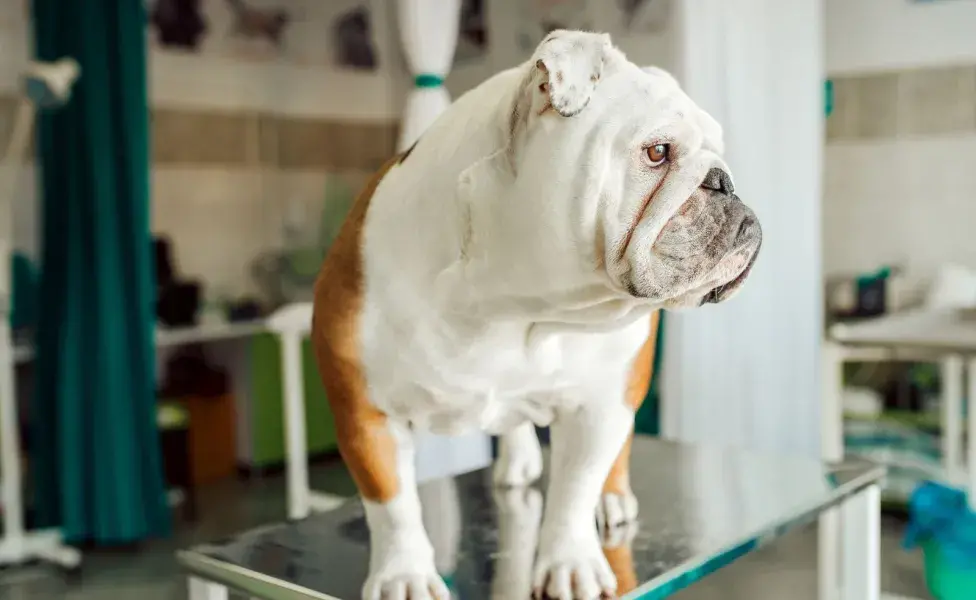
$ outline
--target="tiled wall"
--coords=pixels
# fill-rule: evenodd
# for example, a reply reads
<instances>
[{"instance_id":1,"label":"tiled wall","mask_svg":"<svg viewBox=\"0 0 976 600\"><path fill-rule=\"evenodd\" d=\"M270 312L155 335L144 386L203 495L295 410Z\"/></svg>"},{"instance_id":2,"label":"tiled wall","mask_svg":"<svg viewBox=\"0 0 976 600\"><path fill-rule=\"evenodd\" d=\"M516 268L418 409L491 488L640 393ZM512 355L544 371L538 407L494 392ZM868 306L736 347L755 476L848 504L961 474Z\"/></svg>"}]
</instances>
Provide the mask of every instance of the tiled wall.
<instances>
[{"instance_id":1,"label":"tiled wall","mask_svg":"<svg viewBox=\"0 0 976 600\"><path fill-rule=\"evenodd\" d=\"M827 121L827 140L879 140L910 136L938 136L976 133L976 64L911 70L834 78L835 110Z\"/></svg>"},{"instance_id":2,"label":"tiled wall","mask_svg":"<svg viewBox=\"0 0 976 600\"><path fill-rule=\"evenodd\" d=\"M378 167L395 151L396 123L362 122L279 116L259 113L240 113L160 108L152 112L153 161L155 167L186 166L225 166L252 167L259 166L318 171L368 170Z\"/></svg>"},{"instance_id":3,"label":"tiled wall","mask_svg":"<svg viewBox=\"0 0 976 600\"><path fill-rule=\"evenodd\" d=\"M976 221L976 61L971 64L946 65L834 77L834 111L827 121L824 214L824 269L828 275L869 270L886 263L907 266L911 278L923 283L944 263L954 262L976 267L976 245L973 241L973 225Z\"/></svg>"},{"instance_id":4,"label":"tiled wall","mask_svg":"<svg viewBox=\"0 0 976 600\"><path fill-rule=\"evenodd\" d=\"M361 0L255 0L248 5L286 7L294 17L284 54L250 52L252 43L230 34L232 17L227 2L207 0L204 4L210 35L197 54L161 48L150 33L148 70L152 123L151 213L153 230L172 238L180 272L203 281L211 292L236 295L258 291L250 271L255 258L282 246L285 221L307 221L311 230L320 223L320 209L339 189L348 194L359 188L371 170L393 153L404 80L395 71L401 68L391 0L366 0L372 9L372 35L380 68L368 71L337 67L332 57L332 18ZM20 71L27 57L29 24L23 2L0 2L0 149L9 138ZM14 210L14 245L37 258L39 204L32 164L22 169Z\"/></svg>"},{"instance_id":5,"label":"tiled wall","mask_svg":"<svg viewBox=\"0 0 976 600\"><path fill-rule=\"evenodd\" d=\"M315 225L331 184L350 190L358 189L372 170L394 153L397 127L393 122L369 122L273 115L268 113L160 108L151 111L152 158L152 228L172 238L180 272L206 282L213 293L238 295L257 291L249 270L255 257L282 246L285 220L299 213ZM34 169L24 168L14 213L16 245L37 256ZM17 102L10 96L0 96L0 147L6 148Z\"/></svg>"},{"instance_id":6,"label":"tiled wall","mask_svg":"<svg viewBox=\"0 0 976 600\"><path fill-rule=\"evenodd\" d=\"M307 220L313 236L330 185L340 185L351 192L359 189L372 170L395 152L396 124L292 117L268 114L157 108L152 113L153 155L152 223L154 231L167 234L173 241L181 271L205 281L211 294L238 294L256 291L251 269L255 257L285 245L284 228L288 220Z\"/></svg>"}]
</instances>

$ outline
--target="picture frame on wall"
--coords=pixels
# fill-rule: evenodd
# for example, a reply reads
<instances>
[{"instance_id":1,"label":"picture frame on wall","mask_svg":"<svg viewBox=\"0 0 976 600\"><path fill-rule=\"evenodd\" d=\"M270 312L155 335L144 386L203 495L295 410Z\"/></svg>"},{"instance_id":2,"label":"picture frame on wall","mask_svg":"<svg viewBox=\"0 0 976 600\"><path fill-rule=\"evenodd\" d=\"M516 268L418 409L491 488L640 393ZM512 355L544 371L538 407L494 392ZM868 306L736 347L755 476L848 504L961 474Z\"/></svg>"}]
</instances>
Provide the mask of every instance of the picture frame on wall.
<instances>
[{"instance_id":1,"label":"picture frame on wall","mask_svg":"<svg viewBox=\"0 0 976 600\"><path fill-rule=\"evenodd\" d=\"M484 59L488 50L488 40L486 5L487 0L462 0L458 39L454 61L455 65L463 65Z\"/></svg>"},{"instance_id":2,"label":"picture frame on wall","mask_svg":"<svg viewBox=\"0 0 976 600\"><path fill-rule=\"evenodd\" d=\"M620 25L623 30L629 33L660 34L669 28L673 5L673 0L616 0Z\"/></svg>"},{"instance_id":3,"label":"picture frame on wall","mask_svg":"<svg viewBox=\"0 0 976 600\"><path fill-rule=\"evenodd\" d=\"M207 59L212 58L254 63L274 63L373 72L380 68L380 54L375 38L375 18L373 5L383 0L146 0L150 43L155 52L188 54Z\"/></svg>"},{"instance_id":4,"label":"picture frame on wall","mask_svg":"<svg viewBox=\"0 0 976 600\"><path fill-rule=\"evenodd\" d=\"M529 53L533 51L548 33L556 29L578 29L589 30L593 28L589 15L588 0L525 0L520 3L522 12L516 32L516 43L522 52Z\"/></svg>"},{"instance_id":5,"label":"picture frame on wall","mask_svg":"<svg viewBox=\"0 0 976 600\"><path fill-rule=\"evenodd\" d=\"M332 38L335 45L335 55L338 66L351 69L371 71L378 69L378 62L377 53L373 43L372 16L369 6L365 3L353 7L336 18L332 26L333 32Z\"/></svg>"}]
</instances>

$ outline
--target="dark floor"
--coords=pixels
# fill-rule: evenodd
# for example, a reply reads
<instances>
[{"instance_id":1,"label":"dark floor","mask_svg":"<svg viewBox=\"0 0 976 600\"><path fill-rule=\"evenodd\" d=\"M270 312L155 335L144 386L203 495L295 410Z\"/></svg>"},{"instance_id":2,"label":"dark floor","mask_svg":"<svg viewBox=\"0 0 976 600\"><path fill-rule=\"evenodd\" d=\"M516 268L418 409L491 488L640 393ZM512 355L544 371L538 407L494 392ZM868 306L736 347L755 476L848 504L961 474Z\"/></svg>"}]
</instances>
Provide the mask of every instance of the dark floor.
<instances>
[{"instance_id":1,"label":"dark floor","mask_svg":"<svg viewBox=\"0 0 976 600\"><path fill-rule=\"evenodd\" d=\"M275 476L245 482L233 481L207 487L200 492L200 519L195 525L179 524L172 539L150 543L137 550L86 553L82 573L75 579L65 580L58 572L41 567L0 571L0 600L182 600L186 598L185 584L173 557L175 550L227 536L258 525L283 520L285 513L285 490L283 477ZM816 528L809 528L794 533L742 559L722 571L674 596L675 600L816 600ZM921 571L921 557L899 549L900 525L895 521L886 521L883 543L883 587L886 592L914 598L927 598ZM355 493L352 483L341 463L316 466L311 473L313 488L345 496Z\"/></svg>"}]
</instances>

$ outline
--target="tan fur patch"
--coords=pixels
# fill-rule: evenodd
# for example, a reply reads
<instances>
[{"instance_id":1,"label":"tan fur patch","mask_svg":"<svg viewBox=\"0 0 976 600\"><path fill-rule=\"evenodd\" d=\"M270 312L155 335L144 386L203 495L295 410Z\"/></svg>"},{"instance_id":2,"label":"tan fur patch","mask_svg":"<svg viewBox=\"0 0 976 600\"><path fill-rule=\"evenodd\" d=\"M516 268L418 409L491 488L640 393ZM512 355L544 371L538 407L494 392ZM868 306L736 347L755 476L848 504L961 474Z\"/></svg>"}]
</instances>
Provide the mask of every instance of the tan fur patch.
<instances>
[{"instance_id":1,"label":"tan fur patch","mask_svg":"<svg viewBox=\"0 0 976 600\"><path fill-rule=\"evenodd\" d=\"M312 341L320 374L336 424L339 450L362 496L372 501L385 502L395 497L399 490L396 460L396 445L387 425L387 417L370 402L361 363L358 330L363 303L362 230L369 203L384 175L404 157L397 156L388 161L374 176L357 198L325 259L315 284Z\"/></svg>"},{"instance_id":2,"label":"tan fur patch","mask_svg":"<svg viewBox=\"0 0 976 600\"><path fill-rule=\"evenodd\" d=\"M621 597L627 594L636 588L638 583L633 561L632 551L629 545L624 545L612 548L604 548L603 553L609 565L617 580L617 585L616 596Z\"/></svg>"},{"instance_id":3,"label":"tan fur patch","mask_svg":"<svg viewBox=\"0 0 976 600\"><path fill-rule=\"evenodd\" d=\"M660 315L659 310L652 313L649 336L635 358L632 366L624 401L636 414L643 402L649 389L652 376L656 341ZM630 493L629 466L630 454L633 434L630 435L614 463L604 485L603 492L624 495Z\"/></svg>"}]
</instances>

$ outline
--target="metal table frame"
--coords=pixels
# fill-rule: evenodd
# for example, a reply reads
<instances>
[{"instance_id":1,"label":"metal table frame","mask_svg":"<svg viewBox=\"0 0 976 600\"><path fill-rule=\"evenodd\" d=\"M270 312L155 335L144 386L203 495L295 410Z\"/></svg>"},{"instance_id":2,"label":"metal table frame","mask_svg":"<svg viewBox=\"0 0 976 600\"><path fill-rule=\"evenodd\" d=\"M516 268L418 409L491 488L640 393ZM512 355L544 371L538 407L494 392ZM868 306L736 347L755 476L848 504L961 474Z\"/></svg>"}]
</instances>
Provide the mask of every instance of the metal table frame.
<instances>
[{"instance_id":1,"label":"metal table frame","mask_svg":"<svg viewBox=\"0 0 976 600\"><path fill-rule=\"evenodd\" d=\"M756 547L774 540L799 524L817 519L830 523L835 536L821 545L818 563L820 578L820 597L824 600L895 600L880 593L880 549L881 528L880 489L883 469L872 467L872 475L858 476L857 482L843 484L833 498L809 502L789 509L792 516L784 517L781 506L768 518L752 511L752 522L767 523L744 538L734 537L737 541L720 552L713 549L691 556L681 556L664 572L645 580L621 597L659 599L720 569ZM188 572L189 600L228 600L231 588L255 598L270 600L357 600L348 598L338 598L278 579L260 567L253 570L241 563L229 562L207 550L192 550L180 554L180 561ZM246 535L254 535L253 540L275 531L278 526L271 526ZM653 440L647 444L670 444ZM244 548L250 548L253 541L245 543ZM315 519L329 519L324 514ZM715 476L704 474L704 479ZM635 553L634 564L639 562ZM288 539L269 537L265 539Z\"/></svg>"},{"instance_id":2,"label":"metal table frame","mask_svg":"<svg viewBox=\"0 0 976 600\"><path fill-rule=\"evenodd\" d=\"M972 401L976 396L976 321L964 318L958 310L919 310L893 314L858 323L833 325L823 347L824 389L822 423L823 459L836 461L844 459L843 368L845 362L900 359L939 362L943 381L941 405L943 471L947 482L968 489L971 504L976 508L976 410L968 410L968 419L964 425L962 400L964 396ZM820 521L820 561L826 561L846 539L836 514L826 514ZM836 586L836 570L821 570L821 589ZM885 600L914 600L886 595ZM970 441L964 458L964 434ZM964 380L968 380L968 388L964 388ZM832 596L822 596L822 600L828 600Z\"/></svg>"}]
</instances>

